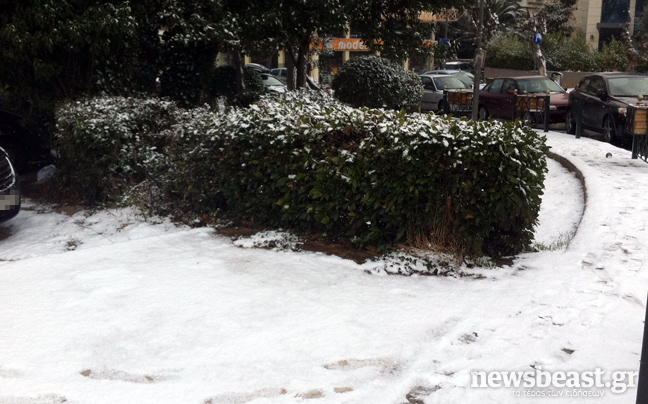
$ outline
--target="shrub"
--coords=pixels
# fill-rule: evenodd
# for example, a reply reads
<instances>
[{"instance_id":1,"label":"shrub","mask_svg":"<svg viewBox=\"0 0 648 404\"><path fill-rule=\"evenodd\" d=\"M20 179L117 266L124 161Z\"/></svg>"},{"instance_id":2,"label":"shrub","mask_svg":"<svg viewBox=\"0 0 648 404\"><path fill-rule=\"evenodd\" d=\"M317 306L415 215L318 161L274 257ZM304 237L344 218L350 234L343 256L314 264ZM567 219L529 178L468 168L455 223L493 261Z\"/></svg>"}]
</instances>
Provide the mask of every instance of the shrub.
<instances>
[{"instance_id":1,"label":"shrub","mask_svg":"<svg viewBox=\"0 0 648 404\"><path fill-rule=\"evenodd\" d=\"M534 70L535 64L532 51L529 43L522 41L515 35L497 34L489 43L487 49L487 55L486 62L488 66L498 68L503 68L523 70Z\"/></svg>"},{"instance_id":2,"label":"shrub","mask_svg":"<svg viewBox=\"0 0 648 404\"><path fill-rule=\"evenodd\" d=\"M251 68L244 68L244 80L247 91L243 94L238 94L236 82L236 71L234 66L220 66L215 68L208 84L208 97L212 100L220 96L226 97L230 103L236 105L247 106L258 100L264 89L263 82L260 73Z\"/></svg>"},{"instance_id":3,"label":"shrub","mask_svg":"<svg viewBox=\"0 0 648 404\"><path fill-rule=\"evenodd\" d=\"M119 97L100 97L65 103L57 109L56 134L56 147L59 155L57 179L62 187L70 189L78 197L88 202L101 202L112 199L120 195L129 187L139 184L148 179L155 178L153 166L169 138L166 132L177 120L178 110L175 103L156 99L142 99Z\"/></svg>"},{"instance_id":4,"label":"shrub","mask_svg":"<svg viewBox=\"0 0 648 404\"><path fill-rule=\"evenodd\" d=\"M417 74L406 70L399 65L386 59L375 56L353 58L347 61L337 73L332 82L332 88L335 92L335 97L341 101L356 107L385 108L397 110L404 109L408 111L414 111L418 109L423 93L423 87L420 79Z\"/></svg>"},{"instance_id":5,"label":"shrub","mask_svg":"<svg viewBox=\"0 0 648 404\"><path fill-rule=\"evenodd\" d=\"M600 71L602 66L602 54L596 50L592 50L587 42L585 33L579 28L569 39L560 34L550 34L545 37L547 40L543 42L543 49L547 57L547 67L554 70L573 71Z\"/></svg>"},{"instance_id":6,"label":"shrub","mask_svg":"<svg viewBox=\"0 0 648 404\"><path fill-rule=\"evenodd\" d=\"M247 109L232 108L220 113L204 108L171 111L170 105L162 109L158 101L142 104L143 113L121 114L118 108L103 108L110 115L100 119L93 108L66 107L90 114L95 128L105 125L109 128L99 131L81 128L88 125L81 119L62 118L69 126L59 125L60 141L66 145L67 172L77 166L76 175L68 180L105 187L98 195L115 195L112 191L115 185L125 192L138 180L155 177L154 183L166 198L159 200L158 206L200 216L217 214L236 221L243 220L257 226L281 227L347 238L359 247L372 246L385 249L399 242L449 244L473 254L497 255L515 253L529 243L537 218L546 167L544 137L517 123L457 121L444 117L371 109L353 109L325 95L307 92L291 92L279 97L263 97L262 102ZM124 121L147 116L154 121L169 111L168 123L156 129L151 123ZM130 173L125 181L102 180L101 171L108 179L122 172ZM87 164L95 159L100 163L94 172ZM99 105L117 103L109 100L96 100ZM121 124L105 124L121 116ZM63 108L59 114L77 116ZM82 160L75 159L78 153L85 154Z\"/></svg>"},{"instance_id":7,"label":"shrub","mask_svg":"<svg viewBox=\"0 0 648 404\"><path fill-rule=\"evenodd\" d=\"M619 41L613 38L611 42L603 45L601 52L601 70L610 71L625 71L627 66L626 47L625 43L623 41Z\"/></svg>"}]
</instances>

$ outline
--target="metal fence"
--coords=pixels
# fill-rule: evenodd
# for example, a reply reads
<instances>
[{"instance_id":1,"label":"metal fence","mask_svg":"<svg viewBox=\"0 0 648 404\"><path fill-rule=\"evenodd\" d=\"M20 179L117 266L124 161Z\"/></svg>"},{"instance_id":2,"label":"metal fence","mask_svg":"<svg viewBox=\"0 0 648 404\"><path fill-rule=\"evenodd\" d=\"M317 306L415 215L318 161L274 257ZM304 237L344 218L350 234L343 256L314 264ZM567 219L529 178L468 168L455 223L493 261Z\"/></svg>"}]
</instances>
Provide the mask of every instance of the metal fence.
<instances>
[{"instance_id":1,"label":"metal fence","mask_svg":"<svg viewBox=\"0 0 648 404\"><path fill-rule=\"evenodd\" d=\"M627 116L626 127L628 131L632 136L632 159L641 159L648 162L648 128L647 124L648 106L640 101L637 105L629 105L627 112Z\"/></svg>"},{"instance_id":2,"label":"metal fence","mask_svg":"<svg viewBox=\"0 0 648 404\"><path fill-rule=\"evenodd\" d=\"M473 94L473 90L467 89L444 89L443 98L444 114L449 114L451 113L456 116L469 116L472 112Z\"/></svg>"},{"instance_id":3,"label":"metal fence","mask_svg":"<svg viewBox=\"0 0 648 404\"><path fill-rule=\"evenodd\" d=\"M519 117L520 118L528 121L534 126L539 123L536 117L542 117L538 120L542 122L544 132L548 132L550 108L550 97L549 93L543 95L533 94L524 94L518 95L516 91L514 98L514 111L513 120Z\"/></svg>"}]
</instances>

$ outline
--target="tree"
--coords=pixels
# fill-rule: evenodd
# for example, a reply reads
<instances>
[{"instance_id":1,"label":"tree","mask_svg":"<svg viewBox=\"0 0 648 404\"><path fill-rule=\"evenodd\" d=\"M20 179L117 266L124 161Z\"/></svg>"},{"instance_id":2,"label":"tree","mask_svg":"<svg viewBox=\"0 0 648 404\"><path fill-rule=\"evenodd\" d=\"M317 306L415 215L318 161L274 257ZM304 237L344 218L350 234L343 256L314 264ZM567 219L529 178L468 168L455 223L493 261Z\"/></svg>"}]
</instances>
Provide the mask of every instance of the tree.
<instances>
[{"instance_id":1,"label":"tree","mask_svg":"<svg viewBox=\"0 0 648 404\"><path fill-rule=\"evenodd\" d=\"M307 66L313 40L320 36L335 32L343 31L349 20L343 0L283 0L276 6L279 13L279 23L277 35L278 41L285 50L289 62L287 80L288 88L292 89L293 83L299 88L306 86ZM293 81L292 73L296 71L296 76Z\"/></svg>"},{"instance_id":2,"label":"tree","mask_svg":"<svg viewBox=\"0 0 648 404\"><path fill-rule=\"evenodd\" d=\"M485 48L491 40L497 33L510 31L514 28L520 18L524 16L524 10L517 0L484 0L484 17L482 35L482 43ZM476 39L479 32L478 21L479 11L479 7L472 7L468 13L471 24L470 35L473 41L473 45L476 44Z\"/></svg>"},{"instance_id":3,"label":"tree","mask_svg":"<svg viewBox=\"0 0 648 404\"><path fill-rule=\"evenodd\" d=\"M142 0L132 7L129 2L114 0L24 0L19 2L11 0L0 0L0 87L5 91L7 104L25 117L26 127L46 133L52 132L55 105L58 100L77 98L86 94L145 91L155 88L158 45L157 30L151 20L136 13L154 13L160 3L152 0Z\"/></svg>"},{"instance_id":4,"label":"tree","mask_svg":"<svg viewBox=\"0 0 648 404\"><path fill-rule=\"evenodd\" d=\"M532 45L534 57L540 75L546 75L546 61L540 45L533 40L535 33L547 34L548 33L559 33L566 37L570 36L574 28L568 25L568 23L572 16L576 0L560 0L547 3L531 14L519 24L520 34L524 39L529 40Z\"/></svg>"},{"instance_id":5,"label":"tree","mask_svg":"<svg viewBox=\"0 0 648 404\"><path fill-rule=\"evenodd\" d=\"M212 73L216 56L219 50L219 39L214 27L219 19L222 11L221 2L214 0L167 0L164 7L155 17L158 21L158 27L163 27L161 59L160 84L161 95L168 96L186 106L194 105L202 102L201 93L208 75Z\"/></svg>"},{"instance_id":6,"label":"tree","mask_svg":"<svg viewBox=\"0 0 648 404\"><path fill-rule=\"evenodd\" d=\"M246 92L243 67L243 53L251 53L256 50L264 50L277 51L280 45L277 36L279 32L279 10L275 7L268 7L266 2L255 0L220 0L221 9L217 18L209 26L208 30L213 30L219 39L221 46L221 51L229 52L232 56L234 67L236 71L236 80L238 92L242 94Z\"/></svg>"}]
</instances>

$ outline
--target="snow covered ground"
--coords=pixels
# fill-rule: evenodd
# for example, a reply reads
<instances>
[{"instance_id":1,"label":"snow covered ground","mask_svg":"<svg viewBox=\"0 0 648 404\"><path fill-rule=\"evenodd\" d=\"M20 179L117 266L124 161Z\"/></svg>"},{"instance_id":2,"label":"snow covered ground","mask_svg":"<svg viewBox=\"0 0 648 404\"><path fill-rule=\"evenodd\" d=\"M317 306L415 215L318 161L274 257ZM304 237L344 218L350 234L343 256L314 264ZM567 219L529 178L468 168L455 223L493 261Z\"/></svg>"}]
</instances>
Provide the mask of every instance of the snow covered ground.
<instances>
[{"instance_id":1,"label":"snow covered ground","mask_svg":"<svg viewBox=\"0 0 648 404\"><path fill-rule=\"evenodd\" d=\"M602 381L612 381L612 372L638 370L648 281L646 224L648 205L648 164L630 159L630 153L599 142L551 132L548 137L552 151L570 160L585 176L588 202L584 211L580 182L555 162L551 162L536 241L542 252L522 254L508 267L465 269L472 277L391 276L371 270L380 263L359 264L322 253L279 251L247 248L253 241L232 242L207 228L178 227L163 218L146 218L129 209L63 214L27 201L18 217L0 226L0 234L9 235L0 242L0 404L114 404L291 403L295 402L393 404L409 403L470 404L542 402L561 403L633 403L637 389L630 387L623 394L608 387L580 388L471 387L473 372L604 372ZM566 397L572 391L600 397Z\"/></svg>"}]
</instances>

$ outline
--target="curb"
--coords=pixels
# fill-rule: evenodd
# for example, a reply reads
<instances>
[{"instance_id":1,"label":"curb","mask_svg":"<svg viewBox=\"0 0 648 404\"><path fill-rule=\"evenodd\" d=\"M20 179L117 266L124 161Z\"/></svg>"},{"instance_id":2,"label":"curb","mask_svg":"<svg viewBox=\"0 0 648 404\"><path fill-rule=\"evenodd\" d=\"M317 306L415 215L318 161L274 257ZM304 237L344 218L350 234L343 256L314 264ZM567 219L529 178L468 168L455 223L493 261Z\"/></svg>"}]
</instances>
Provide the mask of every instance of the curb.
<instances>
[{"instance_id":1,"label":"curb","mask_svg":"<svg viewBox=\"0 0 648 404\"><path fill-rule=\"evenodd\" d=\"M565 157L556 153L551 151L547 151L546 156L556 161L564 167L569 171L573 173L580 182L583 189L583 211L576 225L576 229L572 237L567 244L566 249L568 249L571 241L578 231L582 220L586 212L588 199L586 182L585 177L581 171L570 161Z\"/></svg>"}]
</instances>

